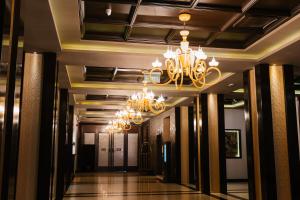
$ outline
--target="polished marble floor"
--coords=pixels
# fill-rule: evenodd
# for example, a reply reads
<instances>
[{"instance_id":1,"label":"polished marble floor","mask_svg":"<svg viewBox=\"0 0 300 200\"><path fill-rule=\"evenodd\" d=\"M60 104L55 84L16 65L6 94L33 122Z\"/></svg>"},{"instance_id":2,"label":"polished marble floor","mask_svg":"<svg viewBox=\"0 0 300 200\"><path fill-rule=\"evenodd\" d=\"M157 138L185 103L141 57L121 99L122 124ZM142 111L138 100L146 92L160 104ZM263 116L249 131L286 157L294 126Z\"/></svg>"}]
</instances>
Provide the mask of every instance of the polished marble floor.
<instances>
[{"instance_id":1,"label":"polished marble floor","mask_svg":"<svg viewBox=\"0 0 300 200\"><path fill-rule=\"evenodd\" d=\"M161 183L153 176L139 176L138 174L128 173L96 173L91 174L80 174L76 176L72 184L69 188L63 200L86 200L91 199L100 200L202 200L225 199L230 199L234 200L238 198L227 196L221 198L217 195L209 196L201 194L187 187L171 183Z\"/></svg>"}]
</instances>

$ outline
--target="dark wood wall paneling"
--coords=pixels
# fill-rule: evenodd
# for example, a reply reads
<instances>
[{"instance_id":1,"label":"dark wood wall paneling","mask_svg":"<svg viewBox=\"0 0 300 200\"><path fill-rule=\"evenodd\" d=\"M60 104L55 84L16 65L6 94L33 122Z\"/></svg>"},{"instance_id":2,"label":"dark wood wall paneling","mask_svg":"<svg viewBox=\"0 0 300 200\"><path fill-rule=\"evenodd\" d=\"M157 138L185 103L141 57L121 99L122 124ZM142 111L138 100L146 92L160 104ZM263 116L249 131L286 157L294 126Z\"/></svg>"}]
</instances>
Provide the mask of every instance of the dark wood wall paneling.
<instances>
[{"instance_id":1,"label":"dark wood wall paneling","mask_svg":"<svg viewBox=\"0 0 300 200\"><path fill-rule=\"evenodd\" d=\"M39 153L38 179L37 199L49 199L50 190L51 186L51 179L52 147L52 142L54 135L53 122L54 116L55 96L56 90L57 74L58 70L56 62L56 53L43 53L43 70L42 74L43 80L42 86L41 103L41 113L43 113L41 121L40 130Z\"/></svg>"},{"instance_id":2,"label":"dark wood wall paneling","mask_svg":"<svg viewBox=\"0 0 300 200\"><path fill-rule=\"evenodd\" d=\"M201 94L200 97L201 117L202 124L200 134L200 155L201 175L201 186L200 188L202 193L207 194L211 193L210 192L210 181L209 162L209 157L208 128L208 109L207 94Z\"/></svg>"},{"instance_id":3,"label":"dark wood wall paneling","mask_svg":"<svg viewBox=\"0 0 300 200\"><path fill-rule=\"evenodd\" d=\"M194 161L195 179L195 189L199 191L200 189L199 180L200 176L199 172L199 168L198 157L199 159L198 150L198 143L200 135L198 135L199 128L200 128L199 124L199 120L198 117L200 113L198 113L199 111L197 108L197 107L200 108L200 105L196 105L198 104L198 99L196 98L194 98L194 102L193 111L194 109L193 116L193 123L194 129L193 127L194 135L194 142L193 140L194 147L193 152L194 150Z\"/></svg>"},{"instance_id":4,"label":"dark wood wall paneling","mask_svg":"<svg viewBox=\"0 0 300 200\"><path fill-rule=\"evenodd\" d=\"M258 132L264 134L259 134L260 161L261 180L262 198L275 200L277 199L276 176L275 170L274 145L273 135L272 116L271 100L270 87L269 68L269 64L260 64L255 66L256 89L257 93L257 101L258 123Z\"/></svg>"},{"instance_id":5,"label":"dark wood wall paneling","mask_svg":"<svg viewBox=\"0 0 300 200\"><path fill-rule=\"evenodd\" d=\"M16 128L13 122L14 116L15 97L16 75L17 62L18 48L19 35L20 25L20 4L21 4L20 0L15 0L11 2L11 14L10 35L9 62L7 74L6 88L5 103L4 126L3 131L4 137L4 150L3 161L2 181L1 198L4 199L14 199L15 195L16 187L17 165L19 136L19 131L15 130ZM4 0L1 0L1 20L2 22L4 17L5 11L5 4ZM3 23L1 23L1 41L3 36ZM2 48L2 40L1 42L1 50Z\"/></svg>"},{"instance_id":6,"label":"dark wood wall paneling","mask_svg":"<svg viewBox=\"0 0 300 200\"><path fill-rule=\"evenodd\" d=\"M6 9L5 0L0 0L0 60L1 60L3 40L4 33L4 29L5 13L7 12Z\"/></svg>"},{"instance_id":7,"label":"dark wood wall paneling","mask_svg":"<svg viewBox=\"0 0 300 200\"><path fill-rule=\"evenodd\" d=\"M220 180L220 189L221 193L226 194L227 192L227 187L226 168L226 160L225 137L225 130L224 111L224 95L222 94L218 94L217 100L218 102L218 129L219 149L219 160Z\"/></svg>"},{"instance_id":8,"label":"dark wood wall paneling","mask_svg":"<svg viewBox=\"0 0 300 200\"><path fill-rule=\"evenodd\" d=\"M299 153L298 155L299 150L298 137L297 126L297 122L295 102L295 97L294 74L294 66L290 65L283 65L284 81L285 89L284 87L285 93L285 98L286 120L287 133L288 151L289 161L290 179L292 199L300 199L299 184L300 186L300 166Z\"/></svg>"},{"instance_id":9,"label":"dark wood wall paneling","mask_svg":"<svg viewBox=\"0 0 300 200\"><path fill-rule=\"evenodd\" d=\"M68 127L67 134L68 132L67 139L68 140L66 143L66 172L65 170L66 176L66 187L67 189L70 185L74 176L74 168L75 154L74 156L72 152L73 146L73 131L74 113L74 106L69 106L68 113L68 122L67 120Z\"/></svg>"},{"instance_id":10,"label":"dark wood wall paneling","mask_svg":"<svg viewBox=\"0 0 300 200\"><path fill-rule=\"evenodd\" d=\"M196 160L195 156L197 152L198 151L194 151L195 147L195 142L194 119L194 108L193 106L189 106L188 109L188 121L189 139L189 183L191 184L195 184L195 166Z\"/></svg>"},{"instance_id":11,"label":"dark wood wall paneling","mask_svg":"<svg viewBox=\"0 0 300 200\"><path fill-rule=\"evenodd\" d=\"M128 171L128 135L127 130L124 134L124 161L123 168L124 166L123 170L125 171Z\"/></svg>"},{"instance_id":12,"label":"dark wood wall paneling","mask_svg":"<svg viewBox=\"0 0 300 200\"><path fill-rule=\"evenodd\" d=\"M174 164L175 164L174 168L173 166L171 166L172 171L174 169L174 172L170 174L174 174L175 177L174 178L176 183L181 184L181 153L180 149L181 147L180 143L181 125L180 127L181 120L181 116L180 107L175 107L175 130L176 128L175 135L175 144L171 145L175 147L173 155L171 155L171 160L175 160ZM171 148L171 152L173 152L172 150Z\"/></svg>"},{"instance_id":13,"label":"dark wood wall paneling","mask_svg":"<svg viewBox=\"0 0 300 200\"><path fill-rule=\"evenodd\" d=\"M58 147L57 164L56 195L56 199L58 200L62 200L63 198L64 193L65 189L65 167L66 169L65 150L66 139L67 129L67 123L68 103L68 90L66 89L60 89L60 98L59 113L58 120L59 118L58 125Z\"/></svg>"},{"instance_id":14,"label":"dark wood wall paneling","mask_svg":"<svg viewBox=\"0 0 300 200\"><path fill-rule=\"evenodd\" d=\"M244 100L245 104L244 109L245 122L246 126L246 135L247 153L247 157L248 187L249 199L251 200L255 199L256 194L255 192L254 167L253 146L253 133L252 126L251 105L251 100L250 79L250 71L248 70L243 73L243 77L244 95Z\"/></svg>"}]
</instances>

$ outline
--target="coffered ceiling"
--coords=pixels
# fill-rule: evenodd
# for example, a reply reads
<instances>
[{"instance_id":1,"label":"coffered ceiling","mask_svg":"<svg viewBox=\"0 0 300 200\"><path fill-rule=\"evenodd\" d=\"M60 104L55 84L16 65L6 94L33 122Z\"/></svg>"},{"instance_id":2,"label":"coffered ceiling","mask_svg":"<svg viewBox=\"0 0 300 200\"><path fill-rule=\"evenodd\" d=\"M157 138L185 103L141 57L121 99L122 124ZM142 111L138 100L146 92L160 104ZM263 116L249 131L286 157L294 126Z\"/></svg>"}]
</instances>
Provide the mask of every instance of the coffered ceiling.
<instances>
[{"instance_id":1,"label":"coffered ceiling","mask_svg":"<svg viewBox=\"0 0 300 200\"><path fill-rule=\"evenodd\" d=\"M215 56L220 62L220 68L222 75L219 83L201 90L192 87L187 79L182 90L176 90L173 85L160 87L148 84L148 88L158 95L162 94L167 100L168 107L184 104L202 92L215 92L224 93L231 103L241 99L242 95L231 92L242 87L242 72L259 62L264 61L274 64L289 63L300 66L297 51L300 41L300 27L299 0L175 0L77 0L48 0L27 0L24 15L26 26L24 31L26 44L23 48L27 51L53 51L58 52L58 58L60 70L59 79L61 87L68 87L80 120L90 122L103 122L111 119L117 110L125 108L127 98L134 92L141 91L144 86L142 82L144 77L142 71L151 69L151 64L156 57L162 61L162 54L166 49L167 45L177 45L180 40L179 32L183 27L178 18L179 13L186 11L192 14L192 20L185 25L190 32L189 40L193 48L201 45L209 56ZM105 9L110 4L112 8L112 16L106 16ZM142 113L147 120L152 114Z\"/></svg>"},{"instance_id":2,"label":"coffered ceiling","mask_svg":"<svg viewBox=\"0 0 300 200\"><path fill-rule=\"evenodd\" d=\"M81 30L82 39L87 40L129 42L173 45L178 44L181 39L178 31L183 29L183 25L178 19L178 14L182 12L189 12L192 16L191 21L187 22L186 29L190 30L189 40L192 45L198 45L210 47L235 48L242 49L247 47L260 38L291 18L299 12L299 2L296 0L234 0L175 0L171 1L167 0L106 0L102 1L96 0L85 0L80 2ZM112 12L111 16L106 15L105 9L111 6Z\"/></svg>"}]
</instances>

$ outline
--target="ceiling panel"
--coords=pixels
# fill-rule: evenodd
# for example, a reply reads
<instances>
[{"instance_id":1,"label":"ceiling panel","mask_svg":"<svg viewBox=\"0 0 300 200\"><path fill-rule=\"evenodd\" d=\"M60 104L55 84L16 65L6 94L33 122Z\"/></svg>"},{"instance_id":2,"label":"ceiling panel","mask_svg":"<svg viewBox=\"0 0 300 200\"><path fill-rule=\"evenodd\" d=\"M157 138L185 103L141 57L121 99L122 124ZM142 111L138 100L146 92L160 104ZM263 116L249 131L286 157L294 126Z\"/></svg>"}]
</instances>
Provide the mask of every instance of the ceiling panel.
<instances>
[{"instance_id":1,"label":"ceiling panel","mask_svg":"<svg viewBox=\"0 0 300 200\"><path fill-rule=\"evenodd\" d=\"M241 5L246 1L244 0L200 0L199 3L202 4L200 3L213 4L222 5L233 6L237 6L237 7Z\"/></svg>"},{"instance_id":2,"label":"ceiling panel","mask_svg":"<svg viewBox=\"0 0 300 200\"><path fill-rule=\"evenodd\" d=\"M300 9L300 0L272 0L254 1L251 5L249 1L241 0L203 0L199 1L183 0L167 0L163 1L159 0L125 1L120 1L107 0L99 2L94 0L85 0L86 4L85 17L83 21L85 28L82 33L84 39L91 40L107 40L124 42L147 43L173 45L178 45L181 39L178 34L178 31L184 29L183 23L178 20L178 15L183 12L187 12L191 14L191 20L186 23L185 28L190 30L189 40L191 45L196 46L200 44L201 46L225 48L235 48L244 49L294 16ZM105 16L105 8L110 2L112 6L112 16Z\"/></svg>"}]
</instances>

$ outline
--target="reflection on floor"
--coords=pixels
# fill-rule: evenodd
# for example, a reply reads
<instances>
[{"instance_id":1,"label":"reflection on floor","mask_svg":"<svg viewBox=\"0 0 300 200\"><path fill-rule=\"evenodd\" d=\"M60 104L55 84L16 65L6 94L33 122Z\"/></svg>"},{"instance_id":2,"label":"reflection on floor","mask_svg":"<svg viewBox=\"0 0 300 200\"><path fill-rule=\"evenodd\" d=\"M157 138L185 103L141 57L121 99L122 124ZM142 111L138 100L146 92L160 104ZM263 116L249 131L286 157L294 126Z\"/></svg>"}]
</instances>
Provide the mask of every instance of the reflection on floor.
<instances>
[{"instance_id":1,"label":"reflection on floor","mask_svg":"<svg viewBox=\"0 0 300 200\"><path fill-rule=\"evenodd\" d=\"M248 194L248 183L246 182L231 182L227 184L227 187L228 195L239 197L241 197L241 199L249 199Z\"/></svg>"},{"instance_id":2,"label":"reflection on floor","mask_svg":"<svg viewBox=\"0 0 300 200\"><path fill-rule=\"evenodd\" d=\"M64 200L86 200L90 199L113 200L157 200L155 199L164 200L205 200L222 199L215 196L209 196L201 194L198 192L183 186L171 183L162 183L157 180L154 176L138 176L137 174L127 173L96 173L91 174L81 174L76 176L72 184L65 195ZM223 199L240 199L238 198L228 197Z\"/></svg>"}]
</instances>

